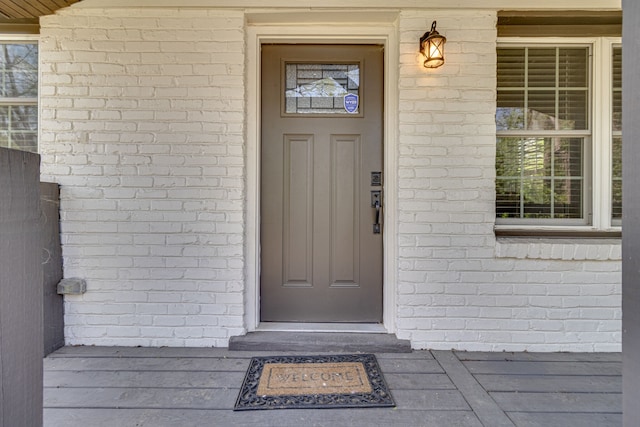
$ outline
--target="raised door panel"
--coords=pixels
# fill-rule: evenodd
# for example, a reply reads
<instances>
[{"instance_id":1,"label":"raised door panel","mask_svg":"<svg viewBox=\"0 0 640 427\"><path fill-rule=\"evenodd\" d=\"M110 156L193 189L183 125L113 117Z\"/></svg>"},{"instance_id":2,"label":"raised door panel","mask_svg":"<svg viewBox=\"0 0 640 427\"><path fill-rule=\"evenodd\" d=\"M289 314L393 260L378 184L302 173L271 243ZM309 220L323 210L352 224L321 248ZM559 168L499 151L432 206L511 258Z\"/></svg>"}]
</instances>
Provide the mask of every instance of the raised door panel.
<instances>
[{"instance_id":1,"label":"raised door panel","mask_svg":"<svg viewBox=\"0 0 640 427\"><path fill-rule=\"evenodd\" d=\"M331 239L330 243L331 263L331 287L359 287L360 254L359 233L358 225L360 206L360 178L361 172L360 163L360 135L331 135L331 198L332 202L331 217Z\"/></svg>"}]
</instances>

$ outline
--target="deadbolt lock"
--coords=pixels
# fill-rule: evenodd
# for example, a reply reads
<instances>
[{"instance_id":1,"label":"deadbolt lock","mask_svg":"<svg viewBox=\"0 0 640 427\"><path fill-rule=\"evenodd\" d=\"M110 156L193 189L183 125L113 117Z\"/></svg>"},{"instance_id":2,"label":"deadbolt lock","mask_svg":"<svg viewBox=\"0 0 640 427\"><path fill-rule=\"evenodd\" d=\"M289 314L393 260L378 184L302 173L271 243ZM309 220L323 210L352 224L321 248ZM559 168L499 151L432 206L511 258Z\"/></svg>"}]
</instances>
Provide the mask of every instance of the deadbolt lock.
<instances>
[{"instance_id":1,"label":"deadbolt lock","mask_svg":"<svg viewBox=\"0 0 640 427\"><path fill-rule=\"evenodd\" d=\"M382 172L376 171L375 172L371 172L371 186L382 186Z\"/></svg>"}]
</instances>

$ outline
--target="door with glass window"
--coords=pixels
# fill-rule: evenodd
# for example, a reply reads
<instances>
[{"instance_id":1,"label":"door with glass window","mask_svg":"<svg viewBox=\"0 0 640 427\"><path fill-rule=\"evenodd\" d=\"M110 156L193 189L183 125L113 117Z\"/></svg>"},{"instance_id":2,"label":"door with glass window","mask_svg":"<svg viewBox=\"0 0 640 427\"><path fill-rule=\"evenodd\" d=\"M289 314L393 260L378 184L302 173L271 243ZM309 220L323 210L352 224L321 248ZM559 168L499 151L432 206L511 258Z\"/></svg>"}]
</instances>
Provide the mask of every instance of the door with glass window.
<instances>
[{"instance_id":1,"label":"door with glass window","mask_svg":"<svg viewBox=\"0 0 640 427\"><path fill-rule=\"evenodd\" d=\"M261 108L261 195L260 250L261 258L260 293L261 321L318 322L382 322L382 280L383 156L382 152L383 48L377 45L262 45Z\"/></svg>"}]
</instances>

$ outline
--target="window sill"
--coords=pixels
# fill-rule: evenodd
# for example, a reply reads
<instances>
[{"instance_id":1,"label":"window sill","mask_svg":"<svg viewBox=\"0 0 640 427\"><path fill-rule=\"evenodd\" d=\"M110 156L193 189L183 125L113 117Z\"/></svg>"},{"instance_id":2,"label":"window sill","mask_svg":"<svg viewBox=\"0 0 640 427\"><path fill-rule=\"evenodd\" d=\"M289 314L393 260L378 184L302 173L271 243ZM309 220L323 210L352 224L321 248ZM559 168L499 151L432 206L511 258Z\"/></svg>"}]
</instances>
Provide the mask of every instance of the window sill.
<instances>
[{"instance_id":1,"label":"window sill","mask_svg":"<svg viewBox=\"0 0 640 427\"><path fill-rule=\"evenodd\" d=\"M496 240L495 253L497 258L575 261L621 261L622 257L621 248L621 230L610 230L606 231L581 229L577 230L557 229L527 229L505 228L495 227Z\"/></svg>"},{"instance_id":2,"label":"window sill","mask_svg":"<svg viewBox=\"0 0 640 427\"><path fill-rule=\"evenodd\" d=\"M587 227L565 228L523 228L513 227L497 226L493 229L497 238L505 237L514 238L557 238L580 239L620 239L622 235L620 228L608 230L597 230Z\"/></svg>"}]
</instances>

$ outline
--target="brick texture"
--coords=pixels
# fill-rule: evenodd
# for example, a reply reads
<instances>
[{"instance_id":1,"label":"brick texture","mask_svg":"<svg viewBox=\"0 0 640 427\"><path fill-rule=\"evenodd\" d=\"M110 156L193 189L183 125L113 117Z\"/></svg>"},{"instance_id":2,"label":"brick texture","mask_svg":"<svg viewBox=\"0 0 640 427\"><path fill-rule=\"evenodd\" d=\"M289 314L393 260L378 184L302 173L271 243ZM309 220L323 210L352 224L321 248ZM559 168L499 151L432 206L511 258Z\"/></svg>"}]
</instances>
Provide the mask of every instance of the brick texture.
<instances>
[{"instance_id":1,"label":"brick texture","mask_svg":"<svg viewBox=\"0 0 640 427\"><path fill-rule=\"evenodd\" d=\"M175 346L226 346L230 336L244 333L245 250L245 24L243 12L208 9L145 9L101 10L72 8L42 19L41 145L43 178L61 183L62 234L65 276L87 279L87 294L66 298L66 339L68 344ZM495 215L495 158L496 12L438 10L438 30L447 37L445 66L431 71L421 67L416 41L432 23L433 10L404 10L399 14L398 147L398 211L385 214L398 225L398 269L394 286L397 292L397 335L410 340L414 348L509 351L620 351L620 242L600 242L496 240L493 232Z\"/></svg>"},{"instance_id":2,"label":"brick texture","mask_svg":"<svg viewBox=\"0 0 640 427\"><path fill-rule=\"evenodd\" d=\"M398 336L411 340L415 348L499 351L620 351L620 322L620 242L530 241L496 240L493 231L495 215L495 73L496 49L495 13L476 11L438 12L438 30L447 37L445 66L431 71L421 68L415 42L430 25L434 13L414 10L402 12L400 17L399 206Z\"/></svg>"},{"instance_id":3,"label":"brick texture","mask_svg":"<svg viewBox=\"0 0 640 427\"><path fill-rule=\"evenodd\" d=\"M244 18L241 13L197 10L70 10L43 19L41 35L42 177L61 183L61 221L65 276L87 278L87 294L66 298L66 339L68 344L171 346L226 346L229 336L244 332L242 296L244 273L243 245L244 179Z\"/></svg>"}]
</instances>

